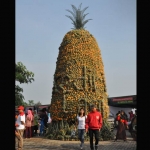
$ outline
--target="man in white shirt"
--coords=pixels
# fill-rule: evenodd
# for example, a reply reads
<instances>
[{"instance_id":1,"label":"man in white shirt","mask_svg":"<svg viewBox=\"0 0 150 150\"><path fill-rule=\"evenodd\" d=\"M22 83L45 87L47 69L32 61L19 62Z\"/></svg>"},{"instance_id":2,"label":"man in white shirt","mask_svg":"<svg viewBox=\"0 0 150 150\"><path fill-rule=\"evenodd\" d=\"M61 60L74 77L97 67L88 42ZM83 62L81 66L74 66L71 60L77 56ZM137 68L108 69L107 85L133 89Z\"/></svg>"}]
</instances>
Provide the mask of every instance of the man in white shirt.
<instances>
[{"instance_id":1,"label":"man in white shirt","mask_svg":"<svg viewBox=\"0 0 150 150\"><path fill-rule=\"evenodd\" d=\"M19 106L18 108L19 114L16 121L15 125L16 127L16 132L15 133L17 134L15 134L18 141L18 149L16 150L23 150L23 135L25 127L25 120L24 107L23 106Z\"/></svg>"}]
</instances>

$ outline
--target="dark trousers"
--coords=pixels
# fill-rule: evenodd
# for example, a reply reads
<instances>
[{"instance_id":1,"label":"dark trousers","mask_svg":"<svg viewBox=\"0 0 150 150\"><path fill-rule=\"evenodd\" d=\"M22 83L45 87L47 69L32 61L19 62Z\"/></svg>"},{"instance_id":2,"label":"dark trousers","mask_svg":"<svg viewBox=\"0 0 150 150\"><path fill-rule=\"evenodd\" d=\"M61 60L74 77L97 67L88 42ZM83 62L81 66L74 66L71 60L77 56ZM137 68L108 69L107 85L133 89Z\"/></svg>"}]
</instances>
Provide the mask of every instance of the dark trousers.
<instances>
[{"instance_id":1,"label":"dark trousers","mask_svg":"<svg viewBox=\"0 0 150 150\"><path fill-rule=\"evenodd\" d=\"M31 138L31 127L26 127L26 138L29 138L27 137Z\"/></svg>"},{"instance_id":2,"label":"dark trousers","mask_svg":"<svg viewBox=\"0 0 150 150\"><path fill-rule=\"evenodd\" d=\"M31 137L35 136L34 135L34 126L31 126Z\"/></svg>"},{"instance_id":3,"label":"dark trousers","mask_svg":"<svg viewBox=\"0 0 150 150\"><path fill-rule=\"evenodd\" d=\"M96 130L89 129L90 143L90 148L93 149L93 133L95 136L95 146L98 146L99 138L99 130L98 129Z\"/></svg>"},{"instance_id":4,"label":"dark trousers","mask_svg":"<svg viewBox=\"0 0 150 150\"><path fill-rule=\"evenodd\" d=\"M34 128L34 132L35 130L34 134L36 135L37 134L38 126L39 125L35 125Z\"/></svg>"}]
</instances>

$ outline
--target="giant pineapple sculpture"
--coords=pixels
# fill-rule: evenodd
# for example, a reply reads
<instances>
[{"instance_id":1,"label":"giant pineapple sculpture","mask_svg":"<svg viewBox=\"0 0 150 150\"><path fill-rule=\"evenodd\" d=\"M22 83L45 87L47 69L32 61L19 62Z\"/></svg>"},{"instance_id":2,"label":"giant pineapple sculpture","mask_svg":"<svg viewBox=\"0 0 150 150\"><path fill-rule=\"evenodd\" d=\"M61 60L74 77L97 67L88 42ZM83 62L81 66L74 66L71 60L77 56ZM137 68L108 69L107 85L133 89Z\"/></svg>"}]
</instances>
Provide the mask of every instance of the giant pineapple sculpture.
<instances>
[{"instance_id":1,"label":"giant pineapple sculpture","mask_svg":"<svg viewBox=\"0 0 150 150\"><path fill-rule=\"evenodd\" d=\"M100 50L97 43L95 37L86 30L84 28L85 24L91 19L85 20L86 13L85 15L84 12L88 7L81 10L81 3L78 9L72 4L73 12L67 9L74 17L66 16L71 19L74 26L74 29L70 31L65 35L61 44L59 48L59 53L56 64L56 69L54 75L54 83L52 91L52 95L50 111L53 121L53 125L59 130L60 126L63 127L65 123L71 124L75 121L77 113L81 107L85 109L86 115L90 110L90 104L96 104L98 109L102 112L103 120L106 120L109 114L109 110L107 98L105 76L104 71L104 67Z\"/></svg>"}]
</instances>

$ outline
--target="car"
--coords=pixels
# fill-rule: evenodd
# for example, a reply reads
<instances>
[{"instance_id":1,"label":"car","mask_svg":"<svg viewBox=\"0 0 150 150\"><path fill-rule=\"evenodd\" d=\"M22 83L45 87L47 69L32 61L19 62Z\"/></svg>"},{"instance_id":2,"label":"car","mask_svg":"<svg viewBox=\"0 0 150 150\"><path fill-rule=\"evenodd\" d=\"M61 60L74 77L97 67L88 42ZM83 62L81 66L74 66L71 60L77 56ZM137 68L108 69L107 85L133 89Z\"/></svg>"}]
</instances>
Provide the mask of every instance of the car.
<instances>
[{"instance_id":1,"label":"car","mask_svg":"<svg viewBox=\"0 0 150 150\"><path fill-rule=\"evenodd\" d=\"M110 125L112 131L113 131L115 126L114 124L115 118L114 116L110 111L109 116L107 120Z\"/></svg>"}]
</instances>

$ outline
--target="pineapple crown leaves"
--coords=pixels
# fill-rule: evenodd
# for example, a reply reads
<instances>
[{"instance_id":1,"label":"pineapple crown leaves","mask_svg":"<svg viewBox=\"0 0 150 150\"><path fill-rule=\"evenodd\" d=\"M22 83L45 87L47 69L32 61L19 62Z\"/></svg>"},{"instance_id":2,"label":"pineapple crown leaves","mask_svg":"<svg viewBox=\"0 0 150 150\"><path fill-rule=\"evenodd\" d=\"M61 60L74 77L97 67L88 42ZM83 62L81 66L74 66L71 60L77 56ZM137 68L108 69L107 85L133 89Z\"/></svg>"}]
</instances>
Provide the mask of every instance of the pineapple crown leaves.
<instances>
[{"instance_id":1,"label":"pineapple crown leaves","mask_svg":"<svg viewBox=\"0 0 150 150\"><path fill-rule=\"evenodd\" d=\"M82 11L81 8L82 2L77 9L74 5L71 5L73 10L73 12L67 9L66 11L70 12L72 15L73 16L69 16L67 15L65 16L72 20L72 25L73 23L74 27L73 29L85 29L85 27L84 27L86 23L90 20L91 20L93 19L89 19L85 20L85 17L90 13L84 14L85 10L89 7L85 7Z\"/></svg>"}]
</instances>

